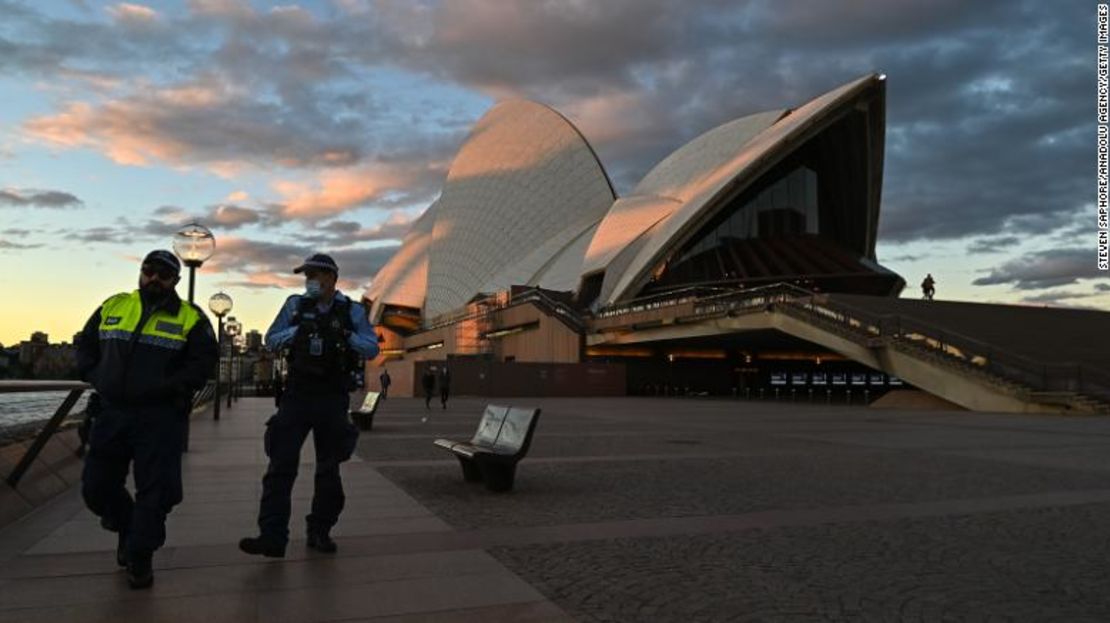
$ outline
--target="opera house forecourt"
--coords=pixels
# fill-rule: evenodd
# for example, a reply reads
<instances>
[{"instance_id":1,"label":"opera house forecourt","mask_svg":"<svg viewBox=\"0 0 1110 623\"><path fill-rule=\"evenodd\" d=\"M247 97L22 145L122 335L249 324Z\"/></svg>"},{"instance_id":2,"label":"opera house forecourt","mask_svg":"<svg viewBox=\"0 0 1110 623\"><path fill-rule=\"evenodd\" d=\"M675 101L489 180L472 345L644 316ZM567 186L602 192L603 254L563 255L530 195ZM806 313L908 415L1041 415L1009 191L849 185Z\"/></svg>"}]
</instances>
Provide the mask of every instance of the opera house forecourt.
<instances>
[{"instance_id":1,"label":"opera house forecourt","mask_svg":"<svg viewBox=\"0 0 1110 623\"><path fill-rule=\"evenodd\" d=\"M967 345L934 338L922 320L956 323L965 331L1033 320L1014 307L898 300L906 281L877 262L875 254L883 176L886 77L871 73L795 107L751 113L705 132L660 161L627 195L618 197L588 138L555 109L527 100L500 101L478 121L453 160L439 198L413 225L395 256L378 272L364 298L385 343L367 378L383 365L389 369L395 393L412 395L425 368L450 367L454 393L485 395L707 395L857 403L912 386L965 408L1022 411L1097 407L1089 392L1047 401L1018 396L990 378L995 364ZM982 372L986 381L976 384L961 366ZM1099 318L1066 318L1063 323L1106 322ZM898 337L884 348L875 340Z\"/></svg>"}]
</instances>

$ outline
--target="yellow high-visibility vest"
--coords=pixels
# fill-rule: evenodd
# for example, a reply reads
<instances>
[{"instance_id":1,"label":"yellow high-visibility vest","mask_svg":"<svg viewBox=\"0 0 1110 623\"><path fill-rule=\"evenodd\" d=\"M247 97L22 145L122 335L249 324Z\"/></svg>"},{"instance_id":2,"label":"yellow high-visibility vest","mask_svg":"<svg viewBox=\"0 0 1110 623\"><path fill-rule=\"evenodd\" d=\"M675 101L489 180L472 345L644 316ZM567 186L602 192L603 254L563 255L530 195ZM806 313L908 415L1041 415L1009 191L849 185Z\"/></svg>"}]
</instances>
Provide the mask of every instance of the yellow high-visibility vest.
<instances>
[{"instance_id":1,"label":"yellow high-visibility vest","mask_svg":"<svg viewBox=\"0 0 1110 623\"><path fill-rule=\"evenodd\" d=\"M108 340L132 341L171 350L180 350L185 347L188 334L200 319L200 313L191 305L182 301L176 314L172 314L165 309L161 309L150 315L142 327L138 327L142 314L142 303L138 290L128 293L120 293L106 300L100 310L99 338L102 343ZM137 330L139 335L135 336Z\"/></svg>"}]
</instances>

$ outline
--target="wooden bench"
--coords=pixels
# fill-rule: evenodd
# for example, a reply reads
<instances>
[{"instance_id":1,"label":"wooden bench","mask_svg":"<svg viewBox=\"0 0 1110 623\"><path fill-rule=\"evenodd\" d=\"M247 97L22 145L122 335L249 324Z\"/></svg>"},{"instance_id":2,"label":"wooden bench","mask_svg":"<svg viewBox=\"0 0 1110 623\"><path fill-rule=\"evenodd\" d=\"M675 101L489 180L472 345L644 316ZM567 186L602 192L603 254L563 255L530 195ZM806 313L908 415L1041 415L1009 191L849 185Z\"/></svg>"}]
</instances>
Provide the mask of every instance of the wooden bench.
<instances>
[{"instance_id":1,"label":"wooden bench","mask_svg":"<svg viewBox=\"0 0 1110 623\"><path fill-rule=\"evenodd\" d=\"M483 481L490 491L507 491L512 489L517 463L527 454L541 410L528 408L488 405L470 442L461 442L437 438L435 445L453 453L459 461L465 480L471 482Z\"/></svg>"}]
</instances>

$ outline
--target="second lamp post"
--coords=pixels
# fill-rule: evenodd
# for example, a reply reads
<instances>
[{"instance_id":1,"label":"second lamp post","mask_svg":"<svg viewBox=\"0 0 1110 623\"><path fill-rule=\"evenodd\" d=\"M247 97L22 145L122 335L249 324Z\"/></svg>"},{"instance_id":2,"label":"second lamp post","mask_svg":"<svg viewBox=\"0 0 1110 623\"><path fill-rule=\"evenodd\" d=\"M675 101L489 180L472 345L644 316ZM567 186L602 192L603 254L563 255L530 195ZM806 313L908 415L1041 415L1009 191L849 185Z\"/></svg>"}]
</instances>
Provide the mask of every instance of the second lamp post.
<instances>
[{"instance_id":1,"label":"second lamp post","mask_svg":"<svg viewBox=\"0 0 1110 623\"><path fill-rule=\"evenodd\" d=\"M218 317L218 329L217 334L219 359L222 363L222 357L224 329L224 316L231 311L233 304L231 297L221 292L212 296L209 301L209 309ZM216 374L216 378L214 402L214 420L220 420L221 392L221 372L218 364Z\"/></svg>"},{"instance_id":2,"label":"second lamp post","mask_svg":"<svg viewBox=\"0 0 1110 623\"><path fill-rule=\"evenodd\" d=\"M236 337L239 335L242 325L233 317L229 317L225 329L229 338L229 390L227 400L227 407L231 408L232 399L238 385L238 378L235 372Z\"/></svg>"}]
</instances>

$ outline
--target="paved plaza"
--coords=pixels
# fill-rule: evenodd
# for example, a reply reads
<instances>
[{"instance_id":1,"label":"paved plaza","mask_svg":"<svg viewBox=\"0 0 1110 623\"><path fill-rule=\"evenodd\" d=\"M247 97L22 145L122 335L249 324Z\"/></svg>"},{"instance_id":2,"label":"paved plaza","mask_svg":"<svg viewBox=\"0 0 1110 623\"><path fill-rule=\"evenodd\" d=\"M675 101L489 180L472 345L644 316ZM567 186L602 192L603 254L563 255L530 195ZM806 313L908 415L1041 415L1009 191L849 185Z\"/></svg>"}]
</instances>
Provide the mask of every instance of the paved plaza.
<instances>
[{"instance_id":1,"label":"paved plaza","mask_svg":"<svg viewBox=\"0 0 1110 623\"><path fill-rule=\"evenodd\" d=\"M961 412L890 411L855 407L682 398L500 399L493 402L543 408L530 455L520 465L514 492L497 495L463 481L455 458L431 444L436 437L469 438L487 401L462 397L424 422L423 400L392 398L381 405L373 431L363 433L356 459L344 465L348 504L335 534L340 554L331 557L305 550L302 534L311 488L309 443L295 494L293 541L283 562L249 557L236 551L237 538L253 533L264 460L259 436L273 403L264 399L242 399L219 423L196 419L186 469L186 501L170 516L168 545L155 556L156 582L151 591L131 592L113 559L114 536L101 531L73 489L0 533L0 621L390 621L1103 621L1110 620L1110 418L996 415Z\"/></svg>"}]
</instances>

